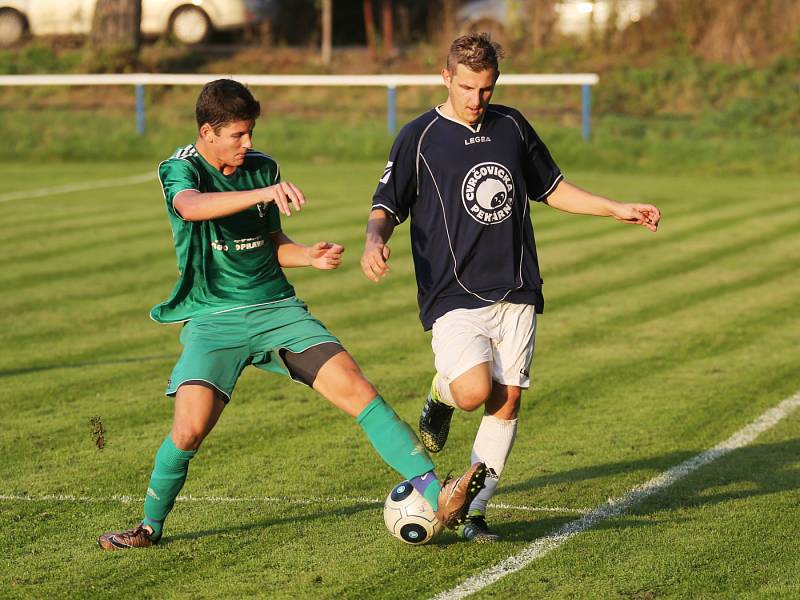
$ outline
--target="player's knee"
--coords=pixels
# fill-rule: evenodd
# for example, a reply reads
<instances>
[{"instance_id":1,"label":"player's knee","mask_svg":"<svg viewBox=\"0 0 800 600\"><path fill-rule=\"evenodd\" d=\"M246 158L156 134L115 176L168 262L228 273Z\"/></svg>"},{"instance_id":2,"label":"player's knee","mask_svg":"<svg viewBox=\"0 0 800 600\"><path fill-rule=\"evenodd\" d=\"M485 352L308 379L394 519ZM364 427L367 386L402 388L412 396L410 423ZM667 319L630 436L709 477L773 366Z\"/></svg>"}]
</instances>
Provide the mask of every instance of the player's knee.
<instances>
[{"instance_id":1,"label":"player's knee","mask_svg":"<svg viewBox=\"0 0 800 600\"><path fill-rule=\"evenodd\" d=\"M341 357L339 362L335 359L323 366L313 384L314 388L330 399L336 398L349 402L366 400L370 402L378 393L376 389L364 375L356 363L348 357Z\"/></svg>"},{"instance_id":2,"label":"player's knee","mask_svg":"<svg viewBox=\"0 0 800 600\"><path fill-rule=\"evenodd\" d=\"M176 426L172 428L171 436L176 447L181 450L197 450L201 444L205 436L204 432L198 430L190 426Z\"/></svg>"},{"instance_id":3,"label":"player's knee","mask_svg":"<svg viewBox=\"0 0 800 600\"><path fill-rule=\"evenodd\" d=\"M361 399L372 400L378 393L375 387L369 382L364 375L359 372L354 376L352 377L348 394L352 399Z\"/></svg>"},{"instance_id":4,"label":"player's knee","mask_svg":"<svg viewBox=\"0 0 800 600\"><path fill-rule=\"evenodd\" d=\"M454 394L454 399L458 407L462 410L469 412L475 411L486 403L490 390L479 388L466 391L462 391L458 394Z\"/></svg>"}]
</instances>

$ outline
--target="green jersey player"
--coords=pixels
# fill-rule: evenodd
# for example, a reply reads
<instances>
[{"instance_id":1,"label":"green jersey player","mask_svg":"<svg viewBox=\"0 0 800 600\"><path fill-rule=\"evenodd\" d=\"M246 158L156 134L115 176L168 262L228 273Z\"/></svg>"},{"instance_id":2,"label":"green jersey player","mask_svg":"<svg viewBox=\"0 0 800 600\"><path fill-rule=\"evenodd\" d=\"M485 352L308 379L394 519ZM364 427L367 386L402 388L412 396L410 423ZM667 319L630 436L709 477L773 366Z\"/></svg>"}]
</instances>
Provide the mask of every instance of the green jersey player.
<instances>
[{"instance_id":1,"label":"green jersey player","mask_svg":"<svg viewBox=\"0 0 800 600\"><path fill-rule=\"evenodd\" d=\"M173 426L158 450L145 499L143 521L129 530L105 533L98 538L99 546L108 550L151 546L161 539L165 521L185 481L189 463L230 400L237 380L246 365L286 375L312 388L356 420L381 458L410 482L430 502L443 524L454 529L464 520L470 502L484 485L485 465L474 465L461 477L440 483L434 472L434 466L415 434L381 397L337 339L306 308L283 273L283 268L309 266L326 271L341 265L343 246L323 241L308 247L293 242L281 229L280 216L302 210L306 200L300 188L281 180L278 165L270 156L252 150L253 130L261 108L246 86L226 78L208 83L199 95L195 112L200 134L194 144L179 149L158 168L178 261L179 277L169 299L153 308L150 316L159 323L185 323L180 337L184 348L168 382L166 394L175 398Z\"/></svg>"}]
</instances>

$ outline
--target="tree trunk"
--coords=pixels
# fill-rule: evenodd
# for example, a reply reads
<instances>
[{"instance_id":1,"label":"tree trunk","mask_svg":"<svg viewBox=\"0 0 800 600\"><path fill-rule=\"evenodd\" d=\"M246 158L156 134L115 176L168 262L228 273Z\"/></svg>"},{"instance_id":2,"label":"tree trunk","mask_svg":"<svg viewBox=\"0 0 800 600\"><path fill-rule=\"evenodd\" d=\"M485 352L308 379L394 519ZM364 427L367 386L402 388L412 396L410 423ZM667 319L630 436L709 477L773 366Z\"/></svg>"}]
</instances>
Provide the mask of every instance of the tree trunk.
<instances>
[{"instance_id":1,"label":"tree trunk","mask_svg":"<svg viewBox=\"0 0 800 600\"><path fill-rule=\"evenodd\" d=\"M363 8L366 40L370 57L373 62L377 61L377 50L374 15L372 4L372 0L363 0Z\"/></svg>"},{"instance_id":2,"label":"tree trunk","mask_svg":"<svg viewBox=\"0 0 800 600\"><path fill-rule=\"evenodd\" d=\"M92 30L90 36L92 70L109 71L113 72L126 70L136 65L141 44L141 10L142 0L97 0L92 25Z\"/></svg>"},{"instance_id":3,"label":"tree trunk","mask_svg":"<svg viewBox=\"0 0 800 600\"><path fill-rule=\"evenodd\" d=\"M456 13L458 6L457 0L443 0L442 7L442 21L439 31L448 47L455 37L455 25Z\"/></svg>"},{"instance_id":4,"label":"tree trunk","mask_svg":"<svg viewBox=\"0 0 800 600\"><path fill-rule=\"evenodd\" d=\"M383 58L384 62L390 61L394 56L393 31L394 27L393 22L393 9L391 0L382 0L382 24Z\"/></svg>"},{"instance_id":5,"label":"tree trunk","mask_svg":"<svg viewBox=\"0 0 800 600\"><path fill-rule=\"evenodd\" d=\"M555 6L554 0L528 0L527 4L529 17L528 34L527 38L528 44L531 48L538 49L547 46L553 30L556 19Z\"/></svg>"},{"instance_id":6,"label":"tree trunk","mask_svg":"<svg viewBox=\"0 0 800 600\"><path fill-rule=\"evenodd\" d=\"M322 0L322 20L321 18L322 28L321 59L323 64L328 65L331 63L332 51L332 0Z\"/></svg>"}]
</instances>

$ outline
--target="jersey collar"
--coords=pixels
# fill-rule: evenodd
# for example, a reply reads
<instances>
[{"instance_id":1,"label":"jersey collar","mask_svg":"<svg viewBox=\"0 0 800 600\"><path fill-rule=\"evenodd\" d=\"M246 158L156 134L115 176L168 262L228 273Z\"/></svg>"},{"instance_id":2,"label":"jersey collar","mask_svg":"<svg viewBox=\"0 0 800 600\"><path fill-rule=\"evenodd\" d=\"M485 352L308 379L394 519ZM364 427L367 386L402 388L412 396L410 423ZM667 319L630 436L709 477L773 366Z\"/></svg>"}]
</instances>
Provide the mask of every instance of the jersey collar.
<instances>
[{"instance_id":1,"label":"jersey collar","mask_svg":"<svg viewBox=\"0 0 800 600\"><path fill-rule=\"evenodd\" d=\"M488 109L484 112L481 118L475 126L470 125L462 121L446 115L440 110L443 104L441 104L436 106L434 110L443 118L465 127L475 134L479 132L486 114L488 113Z\"/></svg>"}]
</instances>

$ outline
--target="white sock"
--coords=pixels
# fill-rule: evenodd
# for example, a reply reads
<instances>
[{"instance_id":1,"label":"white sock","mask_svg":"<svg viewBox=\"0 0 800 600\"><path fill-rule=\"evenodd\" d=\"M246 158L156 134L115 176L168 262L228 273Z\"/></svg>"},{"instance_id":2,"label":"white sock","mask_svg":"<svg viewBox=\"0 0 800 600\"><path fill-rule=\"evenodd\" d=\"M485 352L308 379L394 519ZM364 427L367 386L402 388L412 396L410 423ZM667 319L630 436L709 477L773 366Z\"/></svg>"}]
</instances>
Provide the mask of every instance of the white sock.
<instances>
[{"instance_id":1,"label":"white sock","mask_svg":"<svg viewBox=\"0 0 800 600\"><path fill-rule=\"evenodd\" d=\"M469 513L478 512L485 514L487 503L494 494L504 467L513 445L517 429L518 419L508 420L503 420L486 414L482 419L474 444L472 452L472 464L479 462L485 462L487 469L485 487L475 498L470 505Z\"/></svg>"},{"instance_id":2,"label":"white sock","mask_svg":"<svg viewBox=\"0 0 800 600\"><path fill-rule=\"evenodd\" d=\"M434 385L438 394L440 402L454 408L458 408L453 398L449 383L445 378L437 374Z\"/></svg>"}]
</instances>

